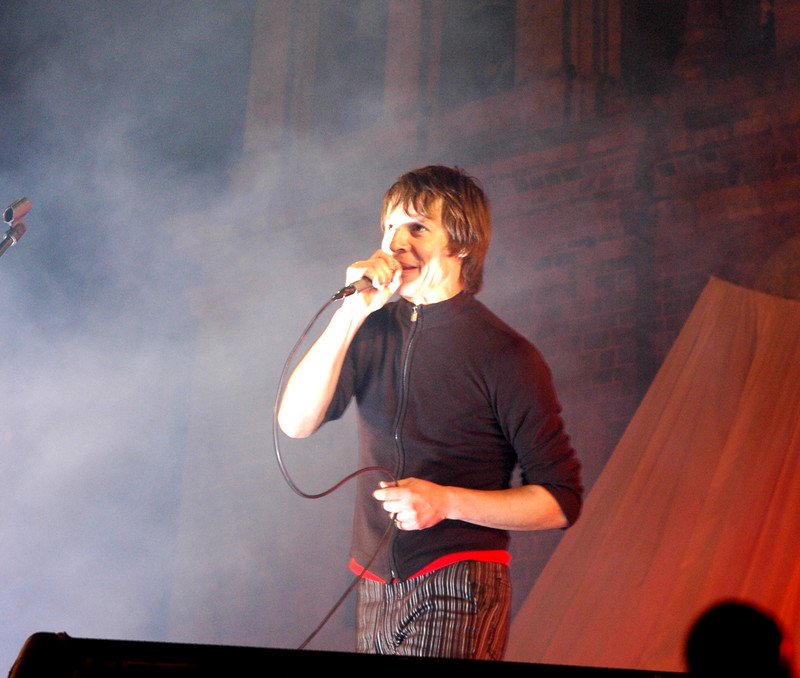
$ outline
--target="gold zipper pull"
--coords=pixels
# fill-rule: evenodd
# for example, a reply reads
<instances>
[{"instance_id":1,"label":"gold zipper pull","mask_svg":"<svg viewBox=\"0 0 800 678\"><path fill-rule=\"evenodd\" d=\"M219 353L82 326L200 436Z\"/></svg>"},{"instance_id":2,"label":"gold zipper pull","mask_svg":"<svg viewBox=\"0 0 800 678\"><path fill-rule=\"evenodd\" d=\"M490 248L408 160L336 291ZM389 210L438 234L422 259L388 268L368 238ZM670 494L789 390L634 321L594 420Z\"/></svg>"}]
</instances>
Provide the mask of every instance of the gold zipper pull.
<instances>
[{"instance_id":1,"label":"gold zipper pull","mask_svg":"<svg viewBox=\"0 0 800 678\"><path fill-rule=\"evenodd\" d=\"M417 305L413 305L410 319L412 323L417 321L418 311L418 307Z\"/></svg>"}]
</instances>

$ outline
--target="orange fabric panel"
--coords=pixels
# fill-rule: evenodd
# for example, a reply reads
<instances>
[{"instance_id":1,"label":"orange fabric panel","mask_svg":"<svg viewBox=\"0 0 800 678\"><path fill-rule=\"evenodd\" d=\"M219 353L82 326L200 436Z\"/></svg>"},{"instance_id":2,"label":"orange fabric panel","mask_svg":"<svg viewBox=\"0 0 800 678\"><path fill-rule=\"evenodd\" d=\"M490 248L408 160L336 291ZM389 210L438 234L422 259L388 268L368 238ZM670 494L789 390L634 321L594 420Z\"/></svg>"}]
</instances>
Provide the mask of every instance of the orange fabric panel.
<instances>
[{"instance_id":1,"label":"orange fabric panel","mask_svg":"<svg viewBox=\"0 0 800 678\"><path fill-rule=\"evenodd\" d=\"M664 671L683 671L683 639L694 619L711 604L725 597L745 598L773 612L799 644L800 629L800 303L747 290L713 278L709 282L595 486L589 492L582 518L566 533L513 622L506 660Z\"/></svg>"}]
</instances>

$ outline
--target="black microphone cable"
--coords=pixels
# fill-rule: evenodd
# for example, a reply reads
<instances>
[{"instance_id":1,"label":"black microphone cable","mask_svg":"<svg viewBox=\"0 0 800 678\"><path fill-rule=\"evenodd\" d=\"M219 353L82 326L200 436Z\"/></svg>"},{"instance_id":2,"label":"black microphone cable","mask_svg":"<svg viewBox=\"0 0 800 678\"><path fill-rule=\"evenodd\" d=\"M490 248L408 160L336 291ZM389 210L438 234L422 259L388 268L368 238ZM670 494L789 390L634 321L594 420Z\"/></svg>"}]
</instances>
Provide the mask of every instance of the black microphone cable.
<instances>
[{"instance_id":1,"label":"black microphone cable","mask_svg":"<svg viewBox=\"0 0 800 678\"><path fill-rule=\"evenodd\" d=\"M341 299L343 290L341 290L329 298L326 302L316 313L303 331L287 357L280 376L273 408L272 424L273 434L273 444L275 455L279 468L284 479L293 492L301 497L309 499L318 499L329 495L351 480L366 472L381 472L387 474L396 486L397 480L391 471L383 467L375 466L364 467L348 475L325 491L317 493L307 493L300 489L292 479L284 462L279 442L278 410L281 398L288 376L291 364L298 351L318 319L334 301ZM394 525L394 513L375 551L363 569L349 585L331 609L315 629L297 649L304 649L324 626L345 600L371 566L381 549L385 544Z\"/></svg>"}]
</instances>

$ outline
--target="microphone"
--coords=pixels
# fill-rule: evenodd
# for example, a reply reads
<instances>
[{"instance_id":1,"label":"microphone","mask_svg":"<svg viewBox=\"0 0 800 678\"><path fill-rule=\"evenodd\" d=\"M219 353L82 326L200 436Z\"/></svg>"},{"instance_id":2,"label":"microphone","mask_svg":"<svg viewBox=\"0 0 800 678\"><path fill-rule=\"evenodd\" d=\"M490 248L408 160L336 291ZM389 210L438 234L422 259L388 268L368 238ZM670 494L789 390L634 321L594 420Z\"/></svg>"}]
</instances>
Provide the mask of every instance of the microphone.
<instances>
[{"instance_id":1,"label":"microphone","mask_svg":"<svg viewBox=\"0 0 800 678\"><path fill-rule=\"evenodd\" d=\"M332 296L332 300L338 300L366 290L372 288L372 282L369 278L363 277L358 280L348 285L341 289Z\"/></svg>"},{"instance_id":2,"label":"microphone","mask_svg":"<svg viewBox=\"0 0 800 678\"><path fill-rule=\"evenodd\" d=\"M11 226L0 241L0 256L6 252L9 248L18 242L26 230L23 220L25 215L29 212L32 207L30 201L26 198L21 198L12 203L3 213L3 220Z\"/></svg>"},{"instance_id":3,"label":"microphone","mask_svg":"<svg viewBox=\"0 0 800 678\"><path fill-rule=\"evenodd\" d=\"M7 223L12 223L23 219L25 215L28 213L33 206L27 198L22 198L13 202L3 213L3 220Z\"/></svg>"}]
</instances>

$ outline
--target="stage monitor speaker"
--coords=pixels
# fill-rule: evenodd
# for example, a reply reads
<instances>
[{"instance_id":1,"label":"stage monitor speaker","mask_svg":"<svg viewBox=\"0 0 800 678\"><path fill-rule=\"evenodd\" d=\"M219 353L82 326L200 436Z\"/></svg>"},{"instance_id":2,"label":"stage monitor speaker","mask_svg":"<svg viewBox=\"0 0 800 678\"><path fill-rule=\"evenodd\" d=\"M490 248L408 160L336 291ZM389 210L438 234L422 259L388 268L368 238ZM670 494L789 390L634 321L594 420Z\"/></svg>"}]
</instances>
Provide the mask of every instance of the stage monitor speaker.
<instances>
[{"instance_id":1,"label":"stage monitor speaker","mask_svg":"<svg viewBox=\"0 0 800 678\"><path fill-rule=\"evenodd\" d=\"M571 678L665 678L683 674L521 663L419 658L403 658L340 652L203 645L138 641L87 639L73 638L64 633L39 632L28 638L9 674L9 678L100 678L181 677L258 675L278 678L301 675L331 675L335 673L361 671L360 675L374 675L380 678L423 678L430 676L456 675L460 678L481 677Z\"/></svg>"}]
</instances>

